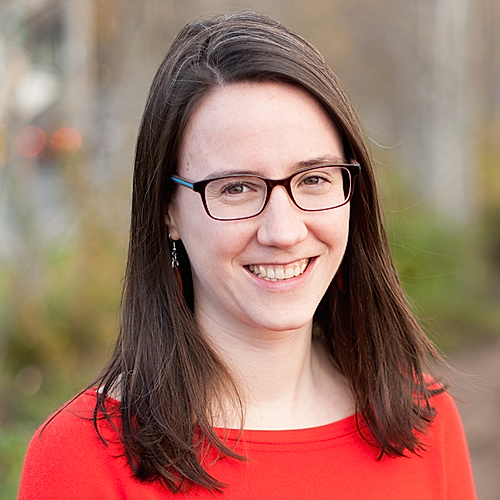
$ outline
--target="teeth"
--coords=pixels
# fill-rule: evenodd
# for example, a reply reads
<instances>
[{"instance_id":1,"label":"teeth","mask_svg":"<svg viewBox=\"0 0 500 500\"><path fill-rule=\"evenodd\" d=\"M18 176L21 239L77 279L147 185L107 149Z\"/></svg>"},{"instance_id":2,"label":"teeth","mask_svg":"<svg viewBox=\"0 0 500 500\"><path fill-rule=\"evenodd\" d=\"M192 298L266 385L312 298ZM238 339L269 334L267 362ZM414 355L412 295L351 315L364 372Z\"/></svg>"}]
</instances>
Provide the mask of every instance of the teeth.
<instances>
[{"instance_id":1,"label":"teeth","mask_svg":"<svg viewBox=\"0 0 500 500\"><path fill-rule=\"evenodd\" d=\"M304 272L309 262L309 259L302 259L299 261L285 265L249 265L248 268L252 273L268 281L276 281L288 279L298 276Z\"/></svg>"}]
</instances>

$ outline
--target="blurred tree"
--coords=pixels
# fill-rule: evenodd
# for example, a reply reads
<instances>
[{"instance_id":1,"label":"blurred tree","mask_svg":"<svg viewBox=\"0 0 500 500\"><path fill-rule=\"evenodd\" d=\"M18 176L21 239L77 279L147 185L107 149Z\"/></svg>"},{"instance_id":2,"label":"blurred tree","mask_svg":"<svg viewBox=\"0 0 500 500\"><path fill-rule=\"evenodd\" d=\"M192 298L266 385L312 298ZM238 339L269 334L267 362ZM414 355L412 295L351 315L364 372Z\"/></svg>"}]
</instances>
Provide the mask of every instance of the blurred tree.
<instances>
[{"instance_id":1,"label":"blurred tree","mask_svg":"<svg viewBox=\"0 0 500 500\"><path fill-rule=\"evenodd\" d=\"M382 1L364 0L355 4L348 2L341 8L357 41L356 59L352 61L354 72L348 67L344 68L355 92L363 91L360 98L362 115L368 122L369 134L388 145L400 144L401 159L423 200L441 216L455 223L473 222L478 217L478 124L481 117L479 105L480 79L480 58L484 41L479 22L480 4L470 0L386 0Z\"/></svg>"},{"instance_id":2,"label":"blurred tree","mask_svg":"<svg viewBox=\"0 0 500 500\"><path fill-rule=\"evenodd\" d=\"M421 193L436 207L439 214L451 220L462 223L473 221L477 216L478 176L479 170L477 150L477 96L478 86L473 75L477 74L478 67L473 64L477 47L475 2L468 0L444 0L439 2L420 0L417 4L416 18L417 24L415 55L419 64L413 66L412 87L415 92L413 114L417 118L407 130L411 132L411 136L407 136L406 142L411 150L407 152L410 165L416 173Z\"/></svg>"}]
</instances>

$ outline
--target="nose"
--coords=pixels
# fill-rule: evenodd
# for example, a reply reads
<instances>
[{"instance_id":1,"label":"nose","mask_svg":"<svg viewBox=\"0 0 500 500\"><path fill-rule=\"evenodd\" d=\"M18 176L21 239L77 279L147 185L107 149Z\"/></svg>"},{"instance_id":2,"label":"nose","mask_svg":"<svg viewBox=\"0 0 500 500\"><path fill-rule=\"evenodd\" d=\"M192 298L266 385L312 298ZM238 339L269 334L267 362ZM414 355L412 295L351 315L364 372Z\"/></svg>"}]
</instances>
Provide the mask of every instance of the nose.
<instances>
[{"instance_id":1,"label":"nose","mask_svg":"<svg viewBox=\"0 0 500 500\"><path fill-rule=\"evenodd\" d=\"M275 186L271 193L269 201L263 213L259 215L260 223L257 233L257 239L261 245L283 248L288 248L293 246L304 240L307 236L307 228L303 220L305 212L302 211L292 202L283 186Z\"/></svg>"}]
</instances>

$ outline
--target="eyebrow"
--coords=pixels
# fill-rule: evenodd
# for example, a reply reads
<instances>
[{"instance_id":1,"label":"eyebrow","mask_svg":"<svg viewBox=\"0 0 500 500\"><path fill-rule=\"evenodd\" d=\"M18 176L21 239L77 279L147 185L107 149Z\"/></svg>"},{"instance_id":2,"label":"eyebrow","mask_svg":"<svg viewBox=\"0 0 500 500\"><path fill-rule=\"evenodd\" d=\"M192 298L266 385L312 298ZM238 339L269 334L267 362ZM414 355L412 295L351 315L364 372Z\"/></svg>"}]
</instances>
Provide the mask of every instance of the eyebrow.
<instances>
[{"instance_id":1,"label":"eyebrow","mask_svg":"<svg viewBox=\"0 0 500 500\"><path fill-rule=\"evenodd\" d=\"M327 155L307 160L301 161L291 166L292 173L299 170L310 167L328 165L343 164L347 163L344 157L335 155ZM263 173L253 170L225 169L213 172L204 178L203 180L220 177L235 175L255 175L262 176Z\"/></svg>"},{"instance_id":2,"label":"eyebrow","mask_svg":"<svg viewBox=\"0 0 500 500\"><path fill-rule=\"evenodd\" d=\"M293 166L293 170L301 170L299 169L315 166L334 164L343 164L347 163L343 156L331 155L328 155L320 157L311 159L310 160L302 161Z\"/></svg>"}]
</instances>

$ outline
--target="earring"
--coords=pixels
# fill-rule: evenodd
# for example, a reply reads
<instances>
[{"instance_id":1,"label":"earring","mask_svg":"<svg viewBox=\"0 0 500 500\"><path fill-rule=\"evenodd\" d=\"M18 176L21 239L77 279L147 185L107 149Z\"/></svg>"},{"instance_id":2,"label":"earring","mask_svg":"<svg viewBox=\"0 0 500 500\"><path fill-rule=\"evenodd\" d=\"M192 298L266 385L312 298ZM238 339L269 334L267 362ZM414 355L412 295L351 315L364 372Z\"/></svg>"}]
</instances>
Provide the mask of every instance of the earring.
<instances>
[{"instance_id":1,"label":"earring","mask_svg":"<svg viewBox=\"0 0 500 500\"><path fill-rule=\"evenodd\" d=\"M170 233L169 235L169 239L172 243L171 260L172 268L174 272L176 280L180 294L179 299L179 303L182 304L181 296L183 298L183 282L180 268L177 255L176 242L172 238Z\"/></svg>"},{"instance_id":2,"label":"earring","mask_svg":"<svg viewBox=\"0 0 500 500\"><path fill-rule=\"evenodd\" d=\"M172 239L170 234L169 233L169 238L172 243L171 259L172 267L173 268L177 268L179 267L179 263L177 259L177 253L175 240Z\"/></svg>"}]
</instances>

